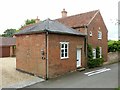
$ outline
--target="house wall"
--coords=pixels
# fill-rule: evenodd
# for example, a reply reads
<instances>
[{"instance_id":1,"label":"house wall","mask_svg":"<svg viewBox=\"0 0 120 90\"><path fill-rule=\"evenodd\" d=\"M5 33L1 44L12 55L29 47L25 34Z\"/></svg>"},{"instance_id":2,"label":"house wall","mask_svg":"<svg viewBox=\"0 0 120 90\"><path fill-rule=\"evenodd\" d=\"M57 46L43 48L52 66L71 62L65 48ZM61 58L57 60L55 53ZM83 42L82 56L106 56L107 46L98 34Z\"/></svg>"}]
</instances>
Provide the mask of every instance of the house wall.
<instances>
[{"instance_id":1,"label":"house wall","mask_svg":"<svg viewBox=\"0 0 120 90\"><path fill-rule=\"evenodd\" d=\"M103 20L101 15L99 12L88 26L88 44L90 44L94 47L92 48L96 48L97 46L102 47L102 53L105 61L107 61L107 55L108 51L107 53L108 49L108 44L107 43L108 37L107 39L108 35L108 32ZM101 31L102 33L102 39L98 39L98 31ZM92 38L89 33L90 33L91 30L92 32ZM100 30L99 28L100 26Z\"/></svg>"},{"instance_id":2,"label":"house wall","mask_svg":"<svg viewBox=\"0 0 120 90\"><path fill-rule=\"evenodd\" d=\"M49 34L48 43L48 61L49 63L48 68L48 72L49 78L55 77L59 75L64 74L64 73L76 70L77 66L76 68L76 51L79 46L82 46L82 67L85 67L86 65L84 50L84 37L76 36L67 35L63 35ZM60 42L69 42L69 58L65 59L61 59L60 56Z\"/></svg>"},{"instance_id":3,"label":"house wall","mask_svg":"<svg viewBox=\"0 0 120 90\"><path fill-rule=\"evenodd\" d=\"M42 59L41 50L44 50L44 53L46 54L45 50L46 51L45 45L46 46L45 38L45 34L33 34L31 35L24 35L16 36L16 69L22 71L36 75L40 77L45 78L46 76L46 62L45 58L47 57L44 57L47 55L43 55L45 56L43 57L44 59Z\"/></svg>"}]
</instances>

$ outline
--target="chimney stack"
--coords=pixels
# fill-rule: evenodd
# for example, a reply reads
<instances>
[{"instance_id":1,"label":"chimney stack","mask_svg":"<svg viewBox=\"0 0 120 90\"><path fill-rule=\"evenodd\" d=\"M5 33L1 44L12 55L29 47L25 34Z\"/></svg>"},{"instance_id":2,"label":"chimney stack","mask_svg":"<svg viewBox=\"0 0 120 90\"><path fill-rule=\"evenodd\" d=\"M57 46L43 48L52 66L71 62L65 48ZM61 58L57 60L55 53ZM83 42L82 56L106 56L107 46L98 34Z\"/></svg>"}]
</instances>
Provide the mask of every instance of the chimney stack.
<instances>
[{"instance_id":1,"label":"chimney stack","mask_svg":"<svg viewBox=\"0 0 120 90\"><path fill-rule=\"evenodd\" d=\"M37 15L37 19L36 17L35 22L36 23L40 22L40 18L39 20Z\"/></svg>"},{"instance_id":2,"label":"chimney stack","mask_svg":"<svg viewBox=\"0 0 120 90\"><path fill-rule=\"evenodd\" d=\"M67 10L66 12L64 8L62 12L61 11L62 15L62 19L63 18L67 17Z\"/></svg>"}]
</instances>

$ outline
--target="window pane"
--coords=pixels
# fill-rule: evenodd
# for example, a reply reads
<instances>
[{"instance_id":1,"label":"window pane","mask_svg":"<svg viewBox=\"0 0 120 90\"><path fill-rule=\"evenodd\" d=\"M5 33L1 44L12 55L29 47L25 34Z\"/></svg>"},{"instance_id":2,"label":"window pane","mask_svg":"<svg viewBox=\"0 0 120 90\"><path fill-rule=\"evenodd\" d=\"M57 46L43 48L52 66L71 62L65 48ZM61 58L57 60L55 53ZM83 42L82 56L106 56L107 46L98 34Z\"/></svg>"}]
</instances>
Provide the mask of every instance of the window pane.
<instances>
[{"instance_id":1,"label":"window pane","mask_svg":"<svg viewBox=\"0 0 120 90\"><path fill-rule=\"evenodd\" d=\"M64 50L62 48L61 53L61 57L64 57Z\"/></svg>"},{"instance_id":2,"label":"window pane","mask_svg":"<svg viewBox=\"0 0 120 90\"><path fill-rule=\"evenodd\" d=\"M65 49L65 53L67 53L67 49Z\"/></svg>"},{"instance_id":3,"label":"window pane","mask_svg":"<svg viewBox=\"0 0 120 90\"><path fill-rule=\"evenodd\" d=\"M64 48L64 44L63 45L62 43L61 48Z\"/></svg>"},{"instance_id":4,"label":"window pane","mask_svg":"<svg viewBox=\"0 0 120 90\"><path fill-rule=\"evenodd\" d=\"M65 53L65 57L67 57L67 53Z\"/></svg>"},{"instance_id":5,"label":"window pane","mask_svg":"<svg viewBox=\"0 0 120 90\"><path fill-rule=\"evenodd\" d=\"M67 48L67 44L65 44L65 48Z\"/></svg>"},{"instance_id":6,"label":"window pane","mask_svg":"<svg viewBox=\"0 0 120 90\"><path fill-rule=\"evenodd\" d=\"M96 57L96 49L93 49L93 59L97 58Z\"/></svg>"}]
</instances>

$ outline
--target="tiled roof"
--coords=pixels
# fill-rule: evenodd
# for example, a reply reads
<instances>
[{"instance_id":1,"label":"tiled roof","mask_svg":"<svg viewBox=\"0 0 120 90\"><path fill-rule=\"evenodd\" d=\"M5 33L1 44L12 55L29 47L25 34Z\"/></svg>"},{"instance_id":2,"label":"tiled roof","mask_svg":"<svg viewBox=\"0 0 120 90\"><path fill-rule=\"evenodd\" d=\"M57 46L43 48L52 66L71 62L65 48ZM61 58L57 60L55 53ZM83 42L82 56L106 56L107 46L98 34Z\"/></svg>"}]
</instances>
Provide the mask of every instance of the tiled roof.
<instances>
[{"instance_id":1,"label":"tiled roof","mask_svg":"<svg viewBox=\"0 0 120 90\"><path fill-rule=\"evenodd\" d=\"M10 46L15 45L16 39L11 37L0 37L0 46Z\"/></svg>"},{"instance_id":2,"label":"tiled roof","mask_svg":"<svg viewBox=\"0 0 120 90\"><path fill-rule=\"evenodd\" d=\"M92 19L93 19L97 12L99 12L99 10L96 10L88 12L75 15L70 16L63 18L55 19L65 25L69 26L70 27L76 27L87 26Z\"/></svg>"},{"instance_id":3,"label":"tiled roof","mask_svg":"<svg viewBox=\"0 0 120 90\"><path fill-rule=\"evenodd\" d=\"M81 35L85 36L84 35L84 34L79 32L75 30L60 23L57 21L48 19L46 20L45 20L41 22L34 24L33 25L22 30L15 34L15 35L28 34L37 33L46 32L46 31L50 33L53 33L66 34Z\"/></svg>"}]
</instances>

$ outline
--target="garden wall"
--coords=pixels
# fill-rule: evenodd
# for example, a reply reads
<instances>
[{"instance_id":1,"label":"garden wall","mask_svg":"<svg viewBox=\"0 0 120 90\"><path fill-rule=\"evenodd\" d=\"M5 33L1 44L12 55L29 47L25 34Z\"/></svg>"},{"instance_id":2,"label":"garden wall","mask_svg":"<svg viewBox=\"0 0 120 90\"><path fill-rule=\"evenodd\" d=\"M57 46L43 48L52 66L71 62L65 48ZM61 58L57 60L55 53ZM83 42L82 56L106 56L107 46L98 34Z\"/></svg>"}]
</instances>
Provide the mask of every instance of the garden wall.
<instances>
[{"instance_id":1,"label":"garden wall","mask_svg":"<svg viewBox=\"0 0 120 90\"><path fill-rule=\"evenodd\" d=\"M109 52L108 55L108 62L112 63L120 61L120 52Z\"/></svg>"}]
</instances>

